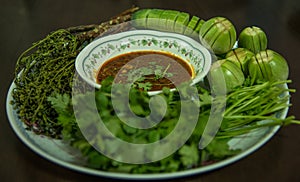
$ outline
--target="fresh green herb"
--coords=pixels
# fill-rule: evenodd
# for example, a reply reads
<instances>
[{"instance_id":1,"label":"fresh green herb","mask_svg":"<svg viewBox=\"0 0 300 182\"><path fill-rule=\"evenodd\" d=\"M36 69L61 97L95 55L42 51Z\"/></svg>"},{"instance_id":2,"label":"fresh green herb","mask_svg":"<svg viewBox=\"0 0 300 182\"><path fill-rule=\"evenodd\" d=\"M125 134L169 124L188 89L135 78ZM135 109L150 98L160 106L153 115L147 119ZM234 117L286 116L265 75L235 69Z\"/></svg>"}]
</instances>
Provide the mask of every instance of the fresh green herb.
<instances>
[{"instance_id":1,"label":"fresh green herb","mask_svg":"<svg viewBox=\"0 0 300 182\"><path fill-rule=\"evenodd\" d=\"M153 85L153 84L147 80L153 80L153 79L157 81L158 80L166 77L169 78L173 76L173 73L168 72L169 67L170 69L170 64L169 64L164 68L163 66L159 65L157 65L157 62L149 62L148 65L149 66L137 68L131 71L126 73L122 73L122 77L123 76L127 77L127 81L130 82L136 81L134 83L134 85L135 87L141 89L145 91L150 91Z\"/></svg>"},{"instance_id":2,"label":"fresh green herb","mask_svg":"<svg viewBox=\"0 0 300 182\"><path fill-rule=\"evenodd\" d=\"M145 91L147 91L151 89L152 87L152 83L149 82L141 83L138 82L137 85L137 87Z\"/></svg>"},{"instance_id":3,"label":"fresh green herb","mask_svg":"<svg viewBox=\"0 0 300 182\"><path fill-rule=\"evenodd\" d=\"M286 93L295 92L295 90L286 88L283 84L290 83L290 79L285 81L269 82L265 82L261 84L245 87L237 88L235 92L228 94L227 99L227 107L224 113L224 119L222 123L221 130L219 133L220 137L230 137L243 134L248 132L252 129L258 128L264 126L270 126L274 125L283 124L297 123L293 117L288 117L284 119L277 118L274 114L282 111L290 106L289 101L290 95ZM269 120L274 121L267 124L258 124L262 120ZM242 126L247 126L250 127L246 129Z\"/></svg>"},{"instance_id":4,"label":"fresh green herb","mask_svg":"<svg viewBox=\"0 0 300 182\"><path fill-rule=\"evenodd\" d=\"M231 156L236 155L236 150L234 150L230 149L228 143L229 139L223 139L215 138L205 149L202 153L202 164L208 163L212 161L213 162L215 162Z\"/></svg>"},{"instance_id":5,"label":"fresh green herb","mask_svg":"<svg viewBox=\"0 0 300 182\"><path fill-rule=\"evenodd\" d=\"M198 150L198 144L209 118L211 105L214 98L209 91L199 86L198 87L200 102L200 113L199 120L193 133L188 141L176 152L170 156L160 161L141 165L128 164L117 162L104 156L95 150L85 139L81 134L76 126L76 121L73 116L69 115L71 111L69 107L71 101L64 96L58 95L49 98L53 106L61 116L57 119L64 127L64 135L71 141L71 145L81 151L87 158L88 166L102 170L132 173L145 173L168 172L184 170L216 162L237 154L242 151L229 148L228 141L233 137L241 135L251 131L256 128L284 124L299 123L291 118L278 118L272 115L290 106L287 101L289 96L285 93L295 91L282 86L286 82L268 82L257 85L246 86L234 89L226 98L227 107L224 113L224 121L215 138L207 147L202 150ZM180 115L180 100L177 92L171 92L170 89L164 88L161 95L166 101L168 105L167 112L163 120L155 127L148 130L141 130L128 126L117 118L112 107L110 91L110 81L104 81L108 84L102 84L101 90L96 91L95 95L98 109L103 121L108 129L117 137L132 143L149 143L157 141L163 138L171 132L175 127ZM130 98L131 108L135 114L142 116L146 116L150 114L149 105L150 96L145 92L132 87ZM264 124L258 124L262 119L275 121ZM93 128L88 123L86 127ZM182 95L189 95L188 91ZM100 136L95 136L95 140ZM263 96L256 97L258 94ZM130 120L130 115L127 119Z\"/></svg>"},{"instance_id":6,"label":"fresh green herb","mask_svg":"<svg viewBox=\"0 0 300 182\"><path fill-rule=\"evenodd\" d=\"M73 107L71 103L71 99L69 95L67 94L59 95L61 94L55 94L55 97L48 97L47 99L50 103L51 101L52 106L56 111L58 113L58 117L57 120L59 121L58 125L62 126L62 131L61 131L64 138L63 139L67 140L71 140L73 136L72 137L72 133L74 133L74 131L77 131L77 127L76 120L73 113Z\"/></svg>"},{"instance_id":7,"label":"fresh green herb","mask_svg":"<svg viewBox=\"0 0 300 182\"><path fill-rule=\"evenodd\" d=\"M163 67L158 65L157 64L156 68L154 72L155 74L155 78L156 80L166 77L171 77L169 76L174 74L170 73L167 72L170 66L170 64L168 64L168 65L162 72Z\"/></svg>"},{"instance_id":8,"label":"fresh green herb","mask_svg":"<svg viewBox=\"0 0 300 182\"><path fill-rule=\"evenodd\" d=\"M189 145L185 145L177 152L181 155L180 159L183 163L184 166L190 166L188 167L198 166L200 158L198 150L199 152L198 146L193 143L192 145L188 146Z\"/></svg>"},{"instance_id":9,"label":"fresh green herb","mask_svg":"<svg viewBox=\"0 0 300 182\"><path fill-rule=\"evenodd\" d=\"M64 138L71 142L71 145L81 151L83 155L87 157L88 166L102 170L123 172L138 173L168 172L172 172L199 166L200 162L201 151L197 147L197 140L191 141L182 147L179 151L165 159L160 161L141 165L128 164L122 163L109 159L101 154L91 147L91 146L80 133L80 129L72 126L76 126L76 121L74 120L74 116L64 117L68 115L72 112L68 106L71 105L71 100L66 98L68 96L58 94L48 98L53 105L53 106L62 117L58 117L58 122L64 126L65 132L63 132ZM98 109L102 119L108 129L116 136L126 141L134 143L146 143L158 141L158 140L167 136L175 127L180 115L180 101L178 101L178 93L172 92L168 89L166 87L161 95L165 99L168 104L168 110L166 115L163 120L156 126L148 130L140 130L128 126L115 116L111 100L110 90L112 86L108 85L102 84L101 90L96 91L95 95ZM140 116L145 116L149 115L149 97L146 92L132 88L130 98L130 102L133 112ZM86 128L94 128L89 122L87 122ZM98 135L95 136L95 141L97 141ZM93 120L90 115L89 120ZM131 116L127 116L129 121ZM88 114L88 111L82 115ZM199 139L196 135L195 133L195 138Z\"/></svg>"}]
</instances>

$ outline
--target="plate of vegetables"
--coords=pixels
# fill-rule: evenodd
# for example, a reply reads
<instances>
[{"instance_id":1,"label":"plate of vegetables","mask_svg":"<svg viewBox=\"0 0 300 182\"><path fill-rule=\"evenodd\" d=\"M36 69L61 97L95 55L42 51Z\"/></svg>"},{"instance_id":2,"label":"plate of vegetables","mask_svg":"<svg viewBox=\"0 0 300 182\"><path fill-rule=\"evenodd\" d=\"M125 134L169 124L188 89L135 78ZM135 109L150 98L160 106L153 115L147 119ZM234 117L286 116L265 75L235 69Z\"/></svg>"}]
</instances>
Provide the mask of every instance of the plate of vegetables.
<instances>
[{"instance_id":1,"label":"plate of vegetables","mask_svg":"<svg viewBox=\"0 0 300 182\"><path fill-rule=\"evenodd\" d=\"M287 116L290 103L290 93L296 90L288 88L288 69L286 60L278 53L267 48L267 40L266 35L260 27L246 27L240 34L238 38L234 26L228 19L221 17L216 17L206 20L179 11L158 9L141 9L134 7L99 25L90 25L66 28L51 32L48 36L34 44L19 57L16 66L15 79L8 92L6 109L9 121L17 136L30 148L36 153L57 164L76 171L99 176L112 178L138 180L147 179L167 179L199 174L226 166L243 158L263 146L278 130L282 126L300 123L291 116ZM97 151L85 138L77 124L73 106L72 91L75 72L75 60L79 53L92 41L112 33L124 32L133 29L143 29L182 34L199 42L214 54L214 60L207 75L202 82L195 84L199 100L199 117L194 129L189 138L177 151L161 160L140 164L124 163L110 158ZM160 96L167 102L168 110L161 123L145 132L128 126L117 117L113 109L111 91L113 79L109 77L101 81L101 88L94 90L96 107L99 113L103 118L104 123L110 131L121 139L137 143L151 143L166 137L176 126L181 110L180 94L167 88L162 89ZM150 112L149 103L151 96L144 90L138 87L131 90L131 108L138 116L147 116ZM205 147L201 147L201 137L207 134L206 125L219 126L217 131L213 134L213 138ZM212 105L218 103L215 108L222 113L222 123L209 123ZM78 77L75 87L85 90L86 82ZM223 96L221 100L218 96L220 91ZM92 128L87 121L86 128ZM123 150L112 144L118 151ZM90 116L88 112L82 115ZM86 95L80 97L85 100ZM184 94L189 95L188 90ZM99 141L98 137L93 141Z\"/></svg>"}]
</instances>

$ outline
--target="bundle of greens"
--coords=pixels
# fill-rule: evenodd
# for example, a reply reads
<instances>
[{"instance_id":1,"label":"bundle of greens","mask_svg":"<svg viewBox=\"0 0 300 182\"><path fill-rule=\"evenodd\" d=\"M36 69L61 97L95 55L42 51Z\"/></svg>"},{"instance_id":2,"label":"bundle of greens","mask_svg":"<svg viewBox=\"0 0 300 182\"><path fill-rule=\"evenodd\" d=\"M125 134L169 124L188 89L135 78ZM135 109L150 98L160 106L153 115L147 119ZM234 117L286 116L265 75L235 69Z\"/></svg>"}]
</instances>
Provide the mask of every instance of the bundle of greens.
<instances>
[{"instance_id":1,"label":"bundle of greens","mask_svg":"<svg viewBox=\"0 0 300 182\"><path fill-rule=\"evenodd\" d=\"M29 129L39 134L50 136L54 138L60 138L61 130L61 125L56 122L57 114L46 99L54 93L66 94L71 96L72 86L75 70L75 58L84 47L96 38L105 34L112 27L123 22L129 21L132 13L136 11L139 8L134 7L127 10L110 20L99 25L91 25L72 27L55 31L46 36L44 39L37 42L20 56L17 62L15 72L15 88L13 91L12 95L14 99L12 104L17 112L20 119L27 125ZM125 31L127 27L120 27L113 32Z\"/></svg>"},{"instance_id":2,"label":"bundle of greens","mask_svg":"<svg viewBox=\"0 0 300 182\"><path fill-rule=\"evenodd\" d=\"M144 165L122 163L107 157L99 152L92 146L94 142L102 141L107 139L116 151L123 152L121 146L114 145L114 139L108 139L106 135L94 131L96 127L92 121L97 121L90 113L94 109L88 104L84 106L85 110L81 111L80 115L88 116L85 126L79 129L73 109L72 100L67 94L58 94L48 99L59 114L58 121L63 127L63 136L64 140L69 141L71 146L80 150L87 159L87 166L106 171L110 171L132 173L146 173L171 172L189 169L212 163L229 157L238 154L241 150L234 150L229 148L228 141L233 137L242 135L261 127L280 125L287 125L293 123L297 123L293 117L279 118L274 115L277 112L281 111L289 106L287 92L295 91L281 86L287 82L266 82L262 84L237 88L226 96L226 100L214 101L220 98L211 96L210 91L199 86L198 87L200 102L200 113L197 124L190 138L178 151L166 158L157 162L147 163L147 157ZM172 92L166 87L160 95L166 102L168 107L166 114L161 122L156 126L150 129L142 130L128 126L116 116L112 103L111 87L113 79L109 78L104 81L100 90L95 91L96 106L100 116L105 125L113 135L122 140L131 143L151 143L162 139L172 132L178 121L182 111L180 105L182 101L177 91ZM224 113L224 120L213 141L201 151L198 147L201 137L209 119L212 102L218 103L227 102L227 107ZM143 117L149 115L149 103L150 97L147 93L136 88L132 88L130 92L130 106L133 112ZM92 135L88 142L81 132L87 129ZM86 93L79 97L86 102L91 97ZM274 122L268 122L261 125L260 120L271 120ZM126 119L131 120L130 115ZM189 94L184 92L182 95Z\"/></svg>"}]
</instances>

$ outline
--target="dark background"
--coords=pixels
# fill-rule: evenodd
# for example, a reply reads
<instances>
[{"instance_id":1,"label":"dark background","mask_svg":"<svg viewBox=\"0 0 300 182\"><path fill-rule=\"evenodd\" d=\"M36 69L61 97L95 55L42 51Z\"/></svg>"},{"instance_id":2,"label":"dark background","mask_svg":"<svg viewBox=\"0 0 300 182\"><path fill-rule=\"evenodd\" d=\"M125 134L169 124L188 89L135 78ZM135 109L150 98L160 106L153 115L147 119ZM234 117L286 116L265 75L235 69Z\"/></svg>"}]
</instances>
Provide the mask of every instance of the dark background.
<instances>
[{"instance_id":1,"label":"dark background","mask_svg":"<svg viewBox=\"0 0 300 182\"><path fill-rule=\"evenodd\" d=\"M223 16L229 18L234 24L239 33L246 26L256 25L264 29L269 39L269 48L281 53L287 60L290 67L290 77L293 81L290 87L298 89L298 93L292 94L291 101L294 105L290 108L289 115L294 115L300 120L300 69L299 65L300 43L300 1L294 0L248 0L244 1L238 0L159 0L0 0L0 70L1 95L0 126L0 182L27 181L111 181L111 180L79 173L63 168L44 159L34 153L19 140L12 130L6 117L5 102L7 91L13 79L14 66L19 55L34 42L44 37L51 31L72 26L102 22L130 7L134 4L143 8L160 8L181 10L205 19L215 16ZM205 181L213 182L218 181L264 181L293 182L300 181L300 126L293 125L283 128L265 145L260 149L247 157L227 167L204 174L175 180L180 181L198 182Z\"/></svg>"}]
</instances>

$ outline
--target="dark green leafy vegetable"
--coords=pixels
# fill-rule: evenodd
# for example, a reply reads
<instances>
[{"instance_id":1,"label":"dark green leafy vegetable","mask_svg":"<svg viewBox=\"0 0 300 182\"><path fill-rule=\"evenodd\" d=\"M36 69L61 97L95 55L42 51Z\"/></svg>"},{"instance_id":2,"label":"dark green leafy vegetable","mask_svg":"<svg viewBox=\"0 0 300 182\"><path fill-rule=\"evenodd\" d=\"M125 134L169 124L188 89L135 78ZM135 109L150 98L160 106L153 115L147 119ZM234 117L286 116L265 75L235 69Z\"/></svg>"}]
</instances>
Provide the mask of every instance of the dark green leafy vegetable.
<instances>
[{"instance_id":1,"label":"dark green leafy vegetable","mask_svg":"<svg viewBox=\"0 0 300 182\"><path fill-rule=\"evenodd\" d=\"M89 167L107 171L113 171L131 173L146 173L169 172L184 170L205 165L221 160L237 154L241 151L229 149L228 142L232 137L241 135L260 127L298 123L293 117L284 118L278 118L272 115L290 106L288 102L289 96L285 93L295 91L281 86L283 84L288 82L266 82L260 85L246 86L234 89L228 95L225 101L227 104L222 125L215 138L207 147L202 150L198 150L198 144L209 118L211 105L213 99L219 99L213 97L208 90L198 87L201 109L199 119L195 129L190 138L177 152L162 160L141 165L121 163L108 158L95 150L86 140L82 135L76 123L75 117L69 114L73 113L70 100L66 95L55 95L49 98L53 106L59 114L58 120L64 127L64 138L71 142L71 145L81 151L83 155L87 157L87 163ZM100 90L96 91L95 96L98 109L103 121L108 129L117 137L129 142L138 143L150 143L163 138L174 129L180 114L180 100L177 92L172 92L168 89L164 89L161 95L167 101L168 105L167 113L162 122L157 126L145 131L129 127L117 118L113 111L110 92L112 80L106 79ZM149 113L149 97L146 93L132 87L130 99L131 107L134 112L140 116L147 116ZM263 124L258 124L262 119L274 121ZM84 127L95 128L89 125ZM101 136L95 135L95 139Z\"/></svg>"},{"instance_id":2,"label":"dark green leafy vegetable","mask_svg":"<svg viewBox=\"0 0 300 182\"><path fill-rule=\"evenodd\" d=\"M203 93L200 98L200 100L203 110L198 123L193 134L186 144L181 147L177 152L166 158L159 161L141 165L121 163L108 158L96 151L86 140L82 135L77 125L74 115L70 115L73 111L71 105L71 99L66 95L60 95L58 94L48 98L57 112L59 113L58 122L62 125L64 129L63 131L64 139L70 142L72 146L80 150L83 155L87 157L87 163L89 167L91 167L107 171L112 171L132 173L144 173L167 172L172 172L197 167L209 159L202 160L202 151L198 149L198 142L205 125L207 119L208 109L211 103L211 97L207 90L199 88L199 92ZM158 125L148 130L139 130L126 125L121 120L117 118L112 107L110 91L111 87L110 83L113 81L108 78L102 82L102 86L100 90L96 91L95 95L98 109L103 121L108 129L116 136L126 141L136 143L151 143L167 136L174 128L180 115L180 100L178 100L179 96L177 92L172 92L168 89L163 89L163 93L160 95L168 102L168 107L167 112L163 120ZM138 89L132 88L130 98L131 110L140 116L147 116L149 113L149 97L146 93ZM222 151L227 154L225 157L238 153L240 150L229 150L227 145L223 145ZM94 128L89 123L86 128ZM209 154L213 159L214 152ZM95 139L101 137L96 134ZM90 116L88 120L92 120ZM184 95L189 93L183 93ZM219 159L223 158L219 156Z\"/></svg>"},{"instance_id":3,"label":"dark green leafy vegetable","mask_svg":"<svg viewBox=\"0 0 300 182\"><path fill-rule=\"evenodd\" d=\"M237 151L235 150L230 150L228 146L228 139L219 138L215 138L202 152L202 156L201 156L204 162L203 164L209 164L209 162L216 162L220 160L224 159L224 157L229 157L235 155Z\"/></svg>"}]
</instances>

